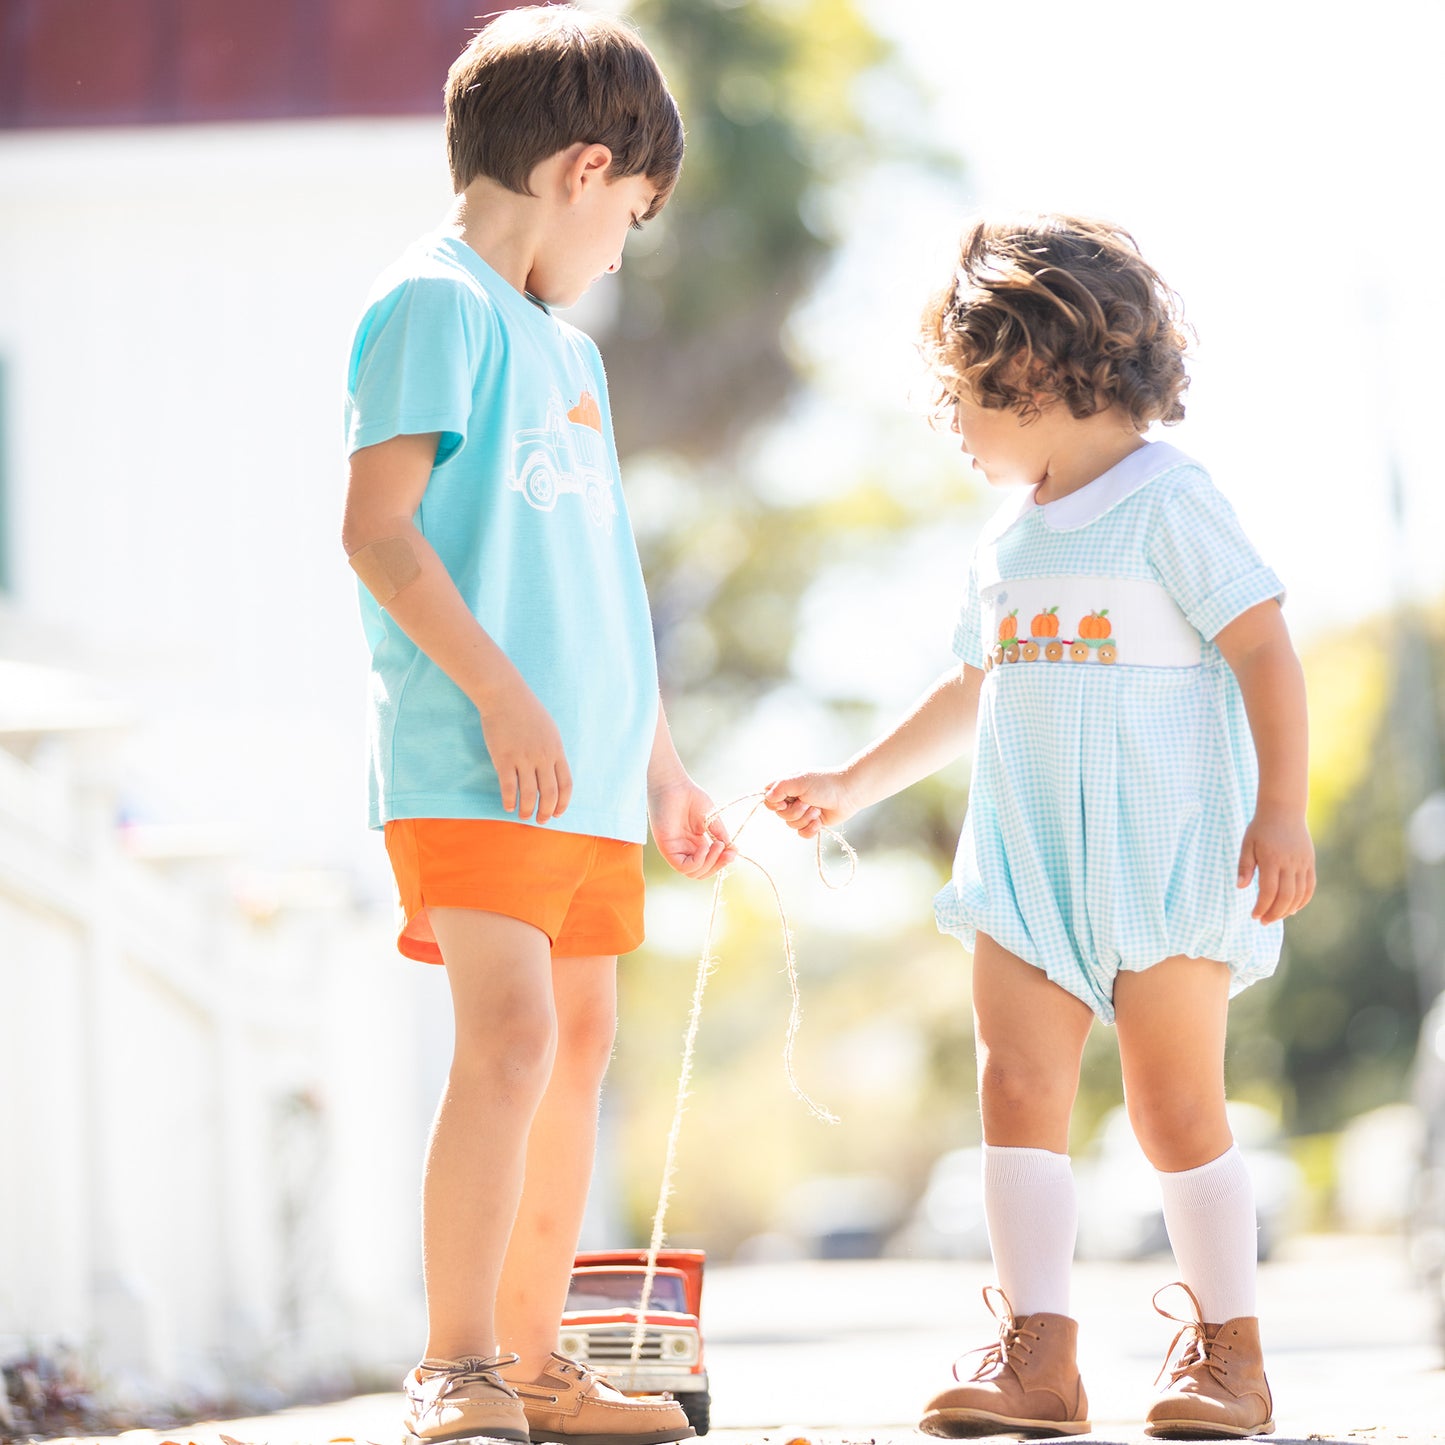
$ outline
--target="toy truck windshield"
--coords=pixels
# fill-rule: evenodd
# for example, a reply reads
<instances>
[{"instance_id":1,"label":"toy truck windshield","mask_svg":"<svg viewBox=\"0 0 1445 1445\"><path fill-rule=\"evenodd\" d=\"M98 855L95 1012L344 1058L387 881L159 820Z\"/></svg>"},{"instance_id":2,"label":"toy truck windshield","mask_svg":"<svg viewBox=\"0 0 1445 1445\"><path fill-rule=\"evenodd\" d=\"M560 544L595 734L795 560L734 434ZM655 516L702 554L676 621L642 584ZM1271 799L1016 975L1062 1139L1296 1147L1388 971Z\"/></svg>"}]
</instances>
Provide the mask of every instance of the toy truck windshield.
<instances>
[{"instance_id":1,"label":"toy truck windshield","mask_svg":"<svg viewBox=\"0 0 1445 1445\"><path fill-rule=\"evenodd\" d=\"M645 1275L645 1271L597 1270L580 1270L572 1278L566 1305L567 1312L588 1313L623 1310L635 1312L639 1307ZM688 1314L683 1280L679 1276L658 1272L655 1277L649 1303L649 1313L656 1311Z\"/></svg>"}]
</instances>

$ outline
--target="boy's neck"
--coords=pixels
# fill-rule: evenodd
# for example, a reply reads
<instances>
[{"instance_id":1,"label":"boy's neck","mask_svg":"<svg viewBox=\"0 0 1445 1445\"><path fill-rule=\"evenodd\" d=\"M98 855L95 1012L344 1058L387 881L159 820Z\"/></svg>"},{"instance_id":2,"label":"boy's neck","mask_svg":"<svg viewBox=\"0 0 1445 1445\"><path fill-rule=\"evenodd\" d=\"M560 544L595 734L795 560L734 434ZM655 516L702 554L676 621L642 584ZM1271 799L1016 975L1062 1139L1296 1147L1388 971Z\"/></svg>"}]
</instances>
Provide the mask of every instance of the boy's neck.
<instances>
[{"instance_id":1,"label":"boy's neck","mask_svg":"<svg viewBox=\"0 0 1445 1445\"><path fill-rule=\"evenodd\" d=\"M485 177L479 177L455 198L446 228L474 250L487 264L520 293L528 295L528 285L545 232L544 209L540 198L516 193Z\"/></svg>"}]
</instances>

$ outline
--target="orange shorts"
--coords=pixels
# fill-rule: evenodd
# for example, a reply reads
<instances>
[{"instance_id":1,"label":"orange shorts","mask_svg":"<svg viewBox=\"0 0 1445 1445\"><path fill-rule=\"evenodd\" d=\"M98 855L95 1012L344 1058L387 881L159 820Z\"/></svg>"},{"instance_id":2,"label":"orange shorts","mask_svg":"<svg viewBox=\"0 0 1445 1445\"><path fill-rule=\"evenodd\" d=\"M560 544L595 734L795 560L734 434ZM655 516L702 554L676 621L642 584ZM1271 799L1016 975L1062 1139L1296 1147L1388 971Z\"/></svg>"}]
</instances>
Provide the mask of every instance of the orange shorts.
<instances>
[{"instance_id":1,"label":"orange shorts","mask_svg":"<svg viewBox=\"0 0 1445 1445\"><path fill-rule=\"evenodd\" d=\"M428 919L428 907L456 907L496 913L526 922L548 935L554 956L615 955L633 950L643 942L643 845L503 821L429 818L393 820L385 824L384 834L405 920L398 938L398 950L409 958L436 964L443 961Z\"/></svg>"}]
</instances>

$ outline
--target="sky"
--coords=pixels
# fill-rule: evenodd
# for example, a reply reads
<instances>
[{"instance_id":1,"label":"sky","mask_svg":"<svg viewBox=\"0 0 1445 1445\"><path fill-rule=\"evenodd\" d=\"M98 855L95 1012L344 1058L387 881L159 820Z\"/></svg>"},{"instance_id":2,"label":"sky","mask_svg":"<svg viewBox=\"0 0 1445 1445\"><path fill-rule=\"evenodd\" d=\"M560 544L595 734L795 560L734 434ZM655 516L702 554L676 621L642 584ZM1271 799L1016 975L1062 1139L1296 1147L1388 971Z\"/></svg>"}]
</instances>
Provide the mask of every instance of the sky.
<instances>
[{"instance_id":1,"label":"sky","mask_svg":"<svg viewBox=\"0 0 1445 1445\"><path fill-rule=\"evenodd\" d=\"M1186 421L1166 436L1208 467L1289 589L1288 620L1303 640L1391 605L1401 595L1438 596L1445 587L1445 491L1434 451L1439 339L1445 328L1445 281L1432 253L1445 216L1439 168L1445 127L1432 57L1445 53L1445 6L1386 0L1363 11L1341 4L1128 2L1095 8L1041 0L1022 11L965 0L865 0L866 10L917 77L933 140L963 159L965 182L953 186L885 168L856 190L844 257L801 325L824 379L840 396L905 391L918 375L911 335L924 298L951 270L949 246L977 211L1060 210L1104 216L1124 224L1183 299L1196 334ZM978 498L955 519L970 536L994 502ZM1403 483L1403 526L1391 506L1391 459ZM900 97L875 96L880 111Z\"/></svg>"}]
</instances>

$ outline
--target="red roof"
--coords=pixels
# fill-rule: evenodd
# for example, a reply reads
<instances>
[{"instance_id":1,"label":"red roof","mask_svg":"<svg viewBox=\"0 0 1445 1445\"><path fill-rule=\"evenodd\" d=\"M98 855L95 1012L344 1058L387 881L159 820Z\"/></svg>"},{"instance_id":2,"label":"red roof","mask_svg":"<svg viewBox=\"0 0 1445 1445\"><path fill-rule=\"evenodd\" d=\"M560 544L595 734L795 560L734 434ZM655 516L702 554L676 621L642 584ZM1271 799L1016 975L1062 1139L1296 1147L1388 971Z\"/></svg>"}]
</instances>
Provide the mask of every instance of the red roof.
<instances>
[{"instance_id":1,"label":"red roof","mask_svg":"<svg viewBox=\"0 0 1445 1445\"><path fill-rule=\"evenodd\" d=\"M523 0L0 0L0 129L275 119L298 117L439 114L446 69L485 16L517 6Z\"/></svg>"}]
</instances>

